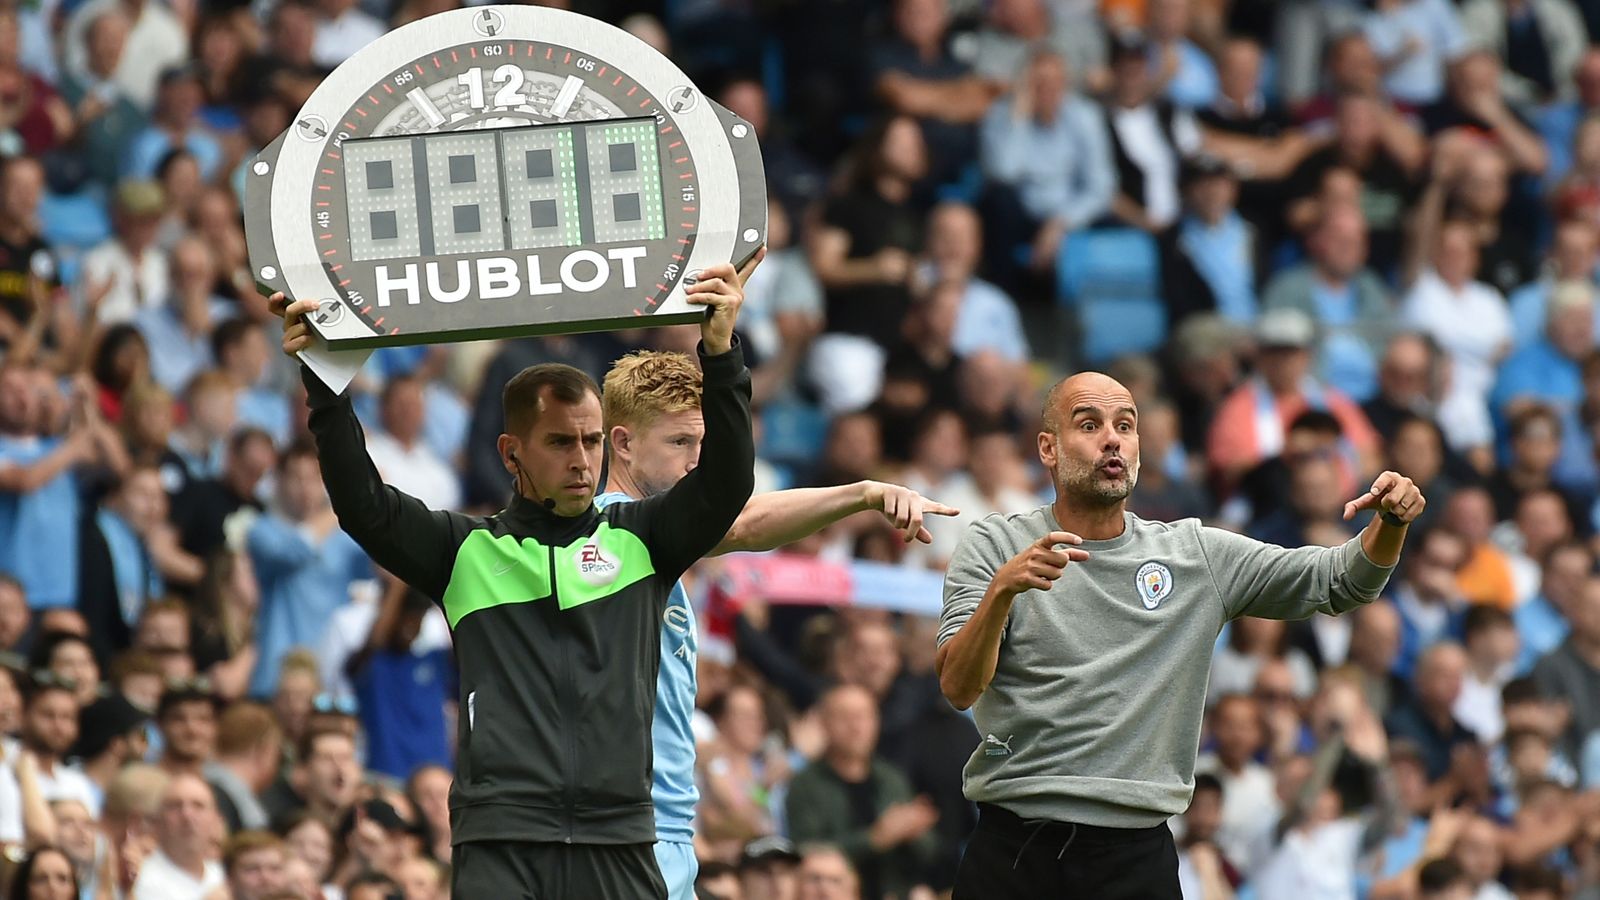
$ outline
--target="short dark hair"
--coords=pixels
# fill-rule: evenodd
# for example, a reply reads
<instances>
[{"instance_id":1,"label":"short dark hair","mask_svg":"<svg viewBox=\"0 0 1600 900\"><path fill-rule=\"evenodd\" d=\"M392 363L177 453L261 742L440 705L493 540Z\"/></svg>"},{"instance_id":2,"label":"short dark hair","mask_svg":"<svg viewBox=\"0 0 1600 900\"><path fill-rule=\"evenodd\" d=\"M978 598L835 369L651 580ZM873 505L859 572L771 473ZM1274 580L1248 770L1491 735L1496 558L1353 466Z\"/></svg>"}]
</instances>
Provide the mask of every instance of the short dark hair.
<instances>
[{"instance_id":1,"label":"short dark hair","mask_svg":"<svg viewBox=\"0 0 1600 900\"><path fill-rule=\"evenodd\" d=\"M568 365L556 363L544 363L525 368L507 382L502 394L502 402L506 432L517 435L526 434L537 422L543 395L547 389L552 399L565 404L577 404L590 394L599 399L601 391L594 379L583 371Z\"/></svg>"},{"instance_id":2,"label":"short dark hair","mask_svg":"<svg viewBox=\"0 0 1600 900\"><path fill-rule=\"evenodd\" d=\"M297 762L305 763L313 754L317 742L324 738L331 736L343 739L354 744L355 740L352 734L344 728L326 725L321 725L309 729L302 738L297 749Z\"/></svg>"},{"instance_id":3,"label":"short dark hair","mask_svg":"<svg viewBox=\"0 0 1600 900\"><path fill-rule=\"evenodd\" d=\"M228 447L230 453L241 454L251 442L265 442L269 447L275 446L272 436L264 429L253 426L247 426L236 431L229 440Z\"/></svg>"},{"instance_id":4,"label":"short dark hair","mask_svg":"<svg viewBox=\"0 0 1600 900\"><path fill-rule=\"evenodd\" d=\"M1512 616L1501 608L1485 604L1475 604L1468 608L1464 616L1462 624L1464 642L1469 641L1477 634L1488 631L1496 627L1514 627Z\"/></svg>"},{"instance_id":5,"label":"short dark hair","mask_svg":"<svg viewBox=\"0 0 1600 900\"><path fill-rule=\"evenodd\" d=\"M1538 684L1532 677L1523 676L1509 680L1501 690L1501 698L1502 706L1508 706L1517 704L1538 702L1545 699L1544 695Z\"/></svg>"},{"instance_id":6,"label":"short dark hair","mask_svg":"<svg viewBox=\"0 0 1600 900\"><path fill-rule=\"evenodd\" d=\"M1562 434L1562 424L1558 413L1549 406L1542 404L1532 404L1520 410L1510 418L1508 426L1509 433L1513 440L1523 435L1528 429L1541 422L1547 423L1558 440Z\"/></svg>"},{"instance_id":7,"label":"short dark hair","mask_svg":"<svg viewBox=\"0 0 1600 900\"><path fill-rule=\"evenodd\" d=\"M278 472L286 472L290 464L297 459L308 458L318 460L316 445L311 439L302 437L292 442L283 452L278 460Z\"/></svg>"},{"instance_id":8,"label":"short dark hair","mask_svg":"<svg viewBox=\"0 0 1600 900\"><path fill-rule=\"evenodd\" d=\"M380 406L387 406L396 392L403 387L413 386L424 387L424 381L416 375L407 373L393 376L386 381L380 393Z\"/></svg>"},{"instance_id":9,"label":"short dark hair","mask_svg":"<svg viewBox=\"0 0 1600 900\"><path fill-rule=\"evenodd\" d=\"M1519 893L1540 891L1549 892L1562 896L1566 888L1562 872L1547 865L1539 864L1521 867L1515 870L1511 879L1514 890Z\"/></svg>"},{"instance_id":10,"label":"short dark hair","mask_svg":"<svg viewBox=\"0 0 1600 900\"><path fill-rule=\"evenodd\" d=\"M1460 865L1453 859L1447 857L1432 860L1424 864L1419 871L1418 878L1420 890L1425 894L1442 891L1463 884L1470 884L1470 880Z\"/></svg>"},{"instance_id":11,"label":"short dark hair","mask_svg":"<svg viewBox=\"0 0 1600 900\"><path fill-rule=\"evenodd\" d=\"M1411 412L1405 412L1396 418L1389 431L1388 440L1391 444L1397 439L1404 430L1414 427L1424 427L1432 432L1442 448L1444 444L1443 432L1433 419Z\"/></svg>"},{"instance_id":12,"label":"short dark hair","mask_svg":"<svg viewBox=\"0 0 1600 900\"><path fill-rule=\"evenodd\" d=\"M92 646L87 639L73 632L61 631L50 631L42 634L35 640L28 662L31 668L38 670L49 669L52 657L57 649L63 645L75 643L81 644L90 649L92 657Z\"/></svg>"},{"instance_id":13,"label":"short dark hair","mask_svg":"<svg viewBox=\"0 0 1600 900\"><path fill-rule=\"evenodd\" d=\"M1213 792L1220 796L1224 795L1224 786L1218 777L1209 773L1199 773L1194 776L1193 794L1197 795L1203 791Z\"/></svg>"},{"instance_id":14,"label":"short dark hair","mask_svg":"<svg viewBox=\"0 0 1600 900\"><path fill-rule=\"evenodd\" d=\"M242 342L245 338L256 326L245 318L232 318L218 324L211 337L211 347L213 358L217 364L221 364L227 352Z\"/></svg>"},{"instance_id":15,"label":"short dark hair","mask_svg":"<svg viewBox=\"0 0 1600 900\"><path fill-rule=\"evenodd\" d=\"M1287 431L1291 432L1300 431L1307 431L1337 438L1343 435L1343 429L1338 419L1332 414L1324 410L1308 409L1295 416L1289 425Z\"/></svg>"}]
</instances>

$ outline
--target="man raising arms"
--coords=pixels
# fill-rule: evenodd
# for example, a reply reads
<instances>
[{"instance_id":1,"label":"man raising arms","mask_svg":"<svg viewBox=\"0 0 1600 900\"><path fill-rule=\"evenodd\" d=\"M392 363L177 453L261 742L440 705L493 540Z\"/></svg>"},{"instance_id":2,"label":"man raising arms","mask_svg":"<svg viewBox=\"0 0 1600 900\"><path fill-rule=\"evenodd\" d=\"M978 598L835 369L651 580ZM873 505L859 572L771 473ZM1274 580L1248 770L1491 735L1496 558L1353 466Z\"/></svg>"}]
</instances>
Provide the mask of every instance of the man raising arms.
<instances>
[{"instance_id":1,"label":"man raising arms","mask_svg":"<svg viewBox=\"0 0 1600 900\"><path fill-rule=\"evenodd\" d=\"M564 365L534 365L510 379L504 391L506 429L496 446L515 493L505 511L483 518L435 510L383 483L364 448L364 437L347 397L335 395L308 371L304 375L322 473L341 526L382 566L441 605L451 629L461 673L458 764L451 797L455 897L666 898L666 891L651 848L656 836L650 797L651 729L663 613L679 575L720 541L752 493L754 453L750 417L750 376L733 330L742 296L740 275L724 264L708 267L686 294L689 302L709 307L699 351L704 372L705 465L653 498L599 509L594 500L604 450L599 388L579 370ZM301 299L286 309L283 349L292 355L308 347L312 336L304 317L317 303Z\"/></svg>"}]
</instances>

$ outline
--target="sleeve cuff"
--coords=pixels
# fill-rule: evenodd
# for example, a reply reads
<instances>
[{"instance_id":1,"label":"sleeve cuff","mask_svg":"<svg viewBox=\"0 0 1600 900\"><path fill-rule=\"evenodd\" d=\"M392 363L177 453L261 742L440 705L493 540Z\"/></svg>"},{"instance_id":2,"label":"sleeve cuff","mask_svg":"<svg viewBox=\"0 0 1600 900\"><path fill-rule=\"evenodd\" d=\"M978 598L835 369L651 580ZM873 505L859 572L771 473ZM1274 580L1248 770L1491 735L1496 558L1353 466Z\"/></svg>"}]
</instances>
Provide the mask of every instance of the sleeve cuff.
<instances>
[{"instance_id":1,"label":"sleeve cuff","mask_svg":"<svg viewBox=\"0 0 1600 900\"><path fill-rule=\"evenodd\" d=\"M697 345L697 350L706 382L732 383L746 368L741 339L735 333L729 350L720 354L712 355L707 354L703 341Z\"/></svg>"},{"instance_id":2,"label":"sleeve cuff","mask_svg":"<svg viewBox=\"0 0 1600 900\"><path fill-rule=\"evenodd\" d=\"M306 389L308 406L313 409L320 409L335 406L342 399L343 395L334 393L325 383L312 372L310 368L302 363L301 367L301 379Z\"/></svg>"},{"instance_id":3,"label":"sleeve cuff","mask_svg":"<svg viewBox=\"0 0 1600 900\"><path fill-rule=\"evenodd\" d=\"M1364 596L1376 597L1385 587L1395 567L1378 565L1369 558L1362 547L1359 536L1349 540L1344 547L1345 571L1351 585Z\"/></svg>"}]
</instances>

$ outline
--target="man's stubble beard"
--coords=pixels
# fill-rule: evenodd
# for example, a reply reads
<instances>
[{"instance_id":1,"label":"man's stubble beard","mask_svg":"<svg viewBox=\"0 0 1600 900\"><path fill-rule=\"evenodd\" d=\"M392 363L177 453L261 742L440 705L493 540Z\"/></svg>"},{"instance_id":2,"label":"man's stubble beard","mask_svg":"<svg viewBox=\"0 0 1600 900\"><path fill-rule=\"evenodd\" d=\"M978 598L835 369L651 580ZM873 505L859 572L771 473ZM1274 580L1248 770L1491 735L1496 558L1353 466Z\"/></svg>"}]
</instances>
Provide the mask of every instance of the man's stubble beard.
<instances>
[{"instance_id":1,"label":"man's stubble beard","mask_svg":"<svg viewBox=\"0 0 1600 900\"><path fill-rule=\"evenodd\" d=\"M1136 487L1139 471L1138 461L1124 459L1126 468L1124 477L1120 481L1108 482L1099 478L1096 464L1060 459L1053 473L1057 493L1074 506L1093 508L1109 508L1128 499Z\"/></svg>"}]
</instances>

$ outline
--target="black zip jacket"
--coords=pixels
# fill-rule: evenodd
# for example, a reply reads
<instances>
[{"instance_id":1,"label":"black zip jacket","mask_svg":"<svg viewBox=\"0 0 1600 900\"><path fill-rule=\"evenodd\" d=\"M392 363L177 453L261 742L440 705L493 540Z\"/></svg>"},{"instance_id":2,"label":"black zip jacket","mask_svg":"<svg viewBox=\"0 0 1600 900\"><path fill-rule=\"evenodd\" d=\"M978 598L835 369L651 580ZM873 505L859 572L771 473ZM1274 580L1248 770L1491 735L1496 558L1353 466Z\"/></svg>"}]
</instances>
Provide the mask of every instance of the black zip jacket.
<instances>
[{"instance_id":1,"label":"black zip jacket","mask_svg":"<svg viewBox=\"0 0 1600 900\"><path fill-rule=\"evenodd\" d=\"M450 798L454 842L523 841L598 844L650 843L656 839L651 801L651 727L659 663L660 629L670 590L685 570L722 540L752 493L754 453L750 413L750 376L738 343L728 353L702 357L705 436L699 465L669 491L647 499L565 517L519 496L501 513L482 518L432 509L383 482L365 450L364 435L347 397L335 395L308 371L303 374L322 475L341 525L380 565L440 603L450 624L461 674L457 777Z\"/></svg>"}]
</instances>

